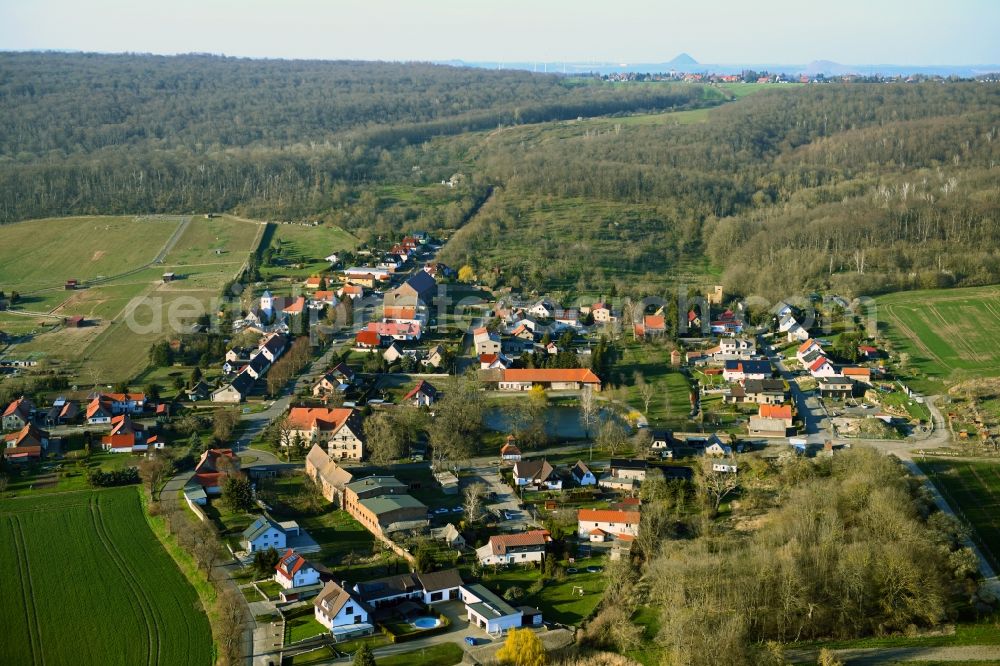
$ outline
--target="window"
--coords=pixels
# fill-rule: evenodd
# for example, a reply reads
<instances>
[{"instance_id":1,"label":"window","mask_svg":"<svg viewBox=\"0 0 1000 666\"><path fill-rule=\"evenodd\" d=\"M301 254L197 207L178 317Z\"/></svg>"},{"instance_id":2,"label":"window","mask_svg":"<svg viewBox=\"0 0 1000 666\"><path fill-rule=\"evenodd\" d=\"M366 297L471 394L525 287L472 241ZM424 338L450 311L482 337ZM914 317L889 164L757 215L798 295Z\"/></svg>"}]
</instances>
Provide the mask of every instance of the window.
<instances>
[{"instance_id":1,"label":"window","mask_svg":"<svg viewBox=\"0 0 1000 666\"><path fill-rule=\"evenodd\" d=\"M347 606L345 609L345 614L349 614L348 615L353 613L353 607L351 606Z\"/></svg>"}]
</instances>

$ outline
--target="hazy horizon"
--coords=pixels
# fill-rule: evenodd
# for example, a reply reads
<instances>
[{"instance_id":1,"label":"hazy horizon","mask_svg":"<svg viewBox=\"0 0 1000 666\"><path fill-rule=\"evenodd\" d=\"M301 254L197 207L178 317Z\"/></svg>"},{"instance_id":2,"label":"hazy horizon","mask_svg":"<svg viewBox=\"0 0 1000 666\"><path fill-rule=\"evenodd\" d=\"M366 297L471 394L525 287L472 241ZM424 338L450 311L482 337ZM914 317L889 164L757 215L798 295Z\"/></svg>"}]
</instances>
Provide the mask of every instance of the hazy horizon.
<instances>
[{"instance_id":1,"label":"hazy horizon","mask_svg":"<svg viewBox=\"0 0 1000 666\"><path fill-rule=\"evenodd\" d=\"M204 53L254 58L399 61L664 63L685 52L703 64L804 64L821 59L847 65L990 65L1000 63L1000 40L994 39L993 26L1000 24L1000 4L984 0L965 0L947 5L929 0L887 0L878 3L842 0L834 12L788 0L751 3L716 0L676 6L644 0L613 4L559 0L540 4L514 0L499 8L442 0L421 4L378 0L329 3L306 0L292 0L279 6L260 0L179 1L163 3L98 0L85 4L62 0L35 0L0 5L0 50L175 54Z\"/></svg>"}]
</instances>

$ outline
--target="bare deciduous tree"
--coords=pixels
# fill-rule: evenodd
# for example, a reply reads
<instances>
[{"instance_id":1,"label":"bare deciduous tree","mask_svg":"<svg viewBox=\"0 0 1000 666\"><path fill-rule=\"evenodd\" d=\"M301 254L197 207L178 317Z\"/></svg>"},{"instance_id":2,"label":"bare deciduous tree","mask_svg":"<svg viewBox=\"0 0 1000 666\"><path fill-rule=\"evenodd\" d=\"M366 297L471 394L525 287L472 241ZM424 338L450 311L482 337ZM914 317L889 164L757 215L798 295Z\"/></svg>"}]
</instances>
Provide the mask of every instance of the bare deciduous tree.
<instances>
[{"instance_id":1,"label":"bare deciduous tree","mask_svg":"<svg viewBox=\"0 0 1000 666\"><path fill-rule=\"evenodd\" d=\"M739 486L739 479L735 473L713 471L713 463L718 461L705 457L698 468L696 477L699 488L704 492L711 508L713 515L718 512L720 506L726 498L736 491Z\"/></svg>"},{"instance_id":2,"label":"bare deciduous tree","mask_svg":"<svg viewBox=\"0 0 1000 666\"><path fill-rule=\"evenodd\" d=\"M484 499L487 491L487 487L484 483L476 482L471 484L464 489L464 507L466 520L471 524L478 523L482 517L484 506Z\"/></svg>"},{"instance_id":3,"label":"bare deciduous tree","mask_svg":"<svg viewBox=\"0 0 1000 666\"><path fill-rule=\"evenodd\" d=\"M138 468L139 474L149 493L151 498L155 498L155 493L161 482L170 471L172 467L168 461L161 456L151 455L139 461Z\"/></svg>"}]
</instances>

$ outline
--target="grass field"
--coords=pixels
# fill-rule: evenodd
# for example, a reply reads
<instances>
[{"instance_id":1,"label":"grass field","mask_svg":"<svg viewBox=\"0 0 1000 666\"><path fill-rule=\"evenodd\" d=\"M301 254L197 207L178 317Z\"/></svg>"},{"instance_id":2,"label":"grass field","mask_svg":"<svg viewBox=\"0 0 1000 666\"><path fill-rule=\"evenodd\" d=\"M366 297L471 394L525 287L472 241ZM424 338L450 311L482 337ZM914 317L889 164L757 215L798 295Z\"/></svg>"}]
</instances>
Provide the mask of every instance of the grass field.
<instances>
[{"instance_id":1,"label":"grass field","mask_svg":"<svg viewBox=\"0 0 1000 666\"><path fill-rule=\"evenodd\" d=\"M973 537L995 569L1000 569L1000 463L956 460L920 460L919 465L942 493L950 505L974 530Z\"/></svg>"},{"instance_id":2,"label":"grass field","mask_svg":"<svg viewBox=\"0 0 1000 666\"><path fill-rule=\"evenodd\" d=\"M0 501L0 564L7 573L0 578L0 617L6 639L0 641L0 662L10 664L209 664L213 662L211 632L195 593L147 526L135 487Z\"/></svg>"},{"instance_id":3,"label":"grass field","mask_svg":"<svg viewBox=\"0 0 1000 666\"><path fill-rule=\"evenodd\" d=\"M669 364L669 352L664 348L655 344L636 341L627 336L621 343L621 361L615 365L612 381L620 385L626 401L633 407L642 411L645 405L639 390L634 381L635 372L641 373L646 383L654 387L654 393L646 415L651 425L669 425L682 428L690 411L689 384L685 376L680 372L671 368Z\"/></svg>"},{"instance_id":4,"label":"grass field","mask_svg":"<svg viewBox=\"0 0 1000 666\"><path fill-rule=\"evenodd\" d=\"M6 288L57 287L28 296L18 307L57 316L85 315L93 324L79 329L59 328L48 330L38 327L43 318L6 314L0 325L9 335L18 335L8 352L11 357L45 358L65 362L86 383L129 380L147 364L149 346L170 333L185 329L201 312L210 312L225 283L234 278L258 244L264 228L260 223L225 215L209 219L172 217L151 219L120 217L68 218L26 222L0 227L0 285ZM21 235L34 232L41 235L53 252L44 259L34 259L42 268L36 268L16 251ZM70 292L60 288L65 278L89 279L98 275L109 276L126 272L130 274ZM162 277L165 272L174 272L178 279L164 284ZM143 267L165 251L161 262ZM74 266L72 275L63 275L66 266ZM12 234L13 245L6 243L4 234Z\"/></svg>"},{"instance_id":5,"label":"grass field","mask_svg":"<svg viewBox=\"0 0 1000 666\"><path fill-rule=\"evenodd\" d=\"M893 345L895 351L909 355L909 366L920 374L913 384L918 389L930 392L940 390L944 385L977 377L994 375L1000 364L1000 286L976 288L902 292L877 299L879 326L882 333Z\"/></svg>"},{"instance_id":6,"label":"grass field","mask_svg":"<svg viewBox=\"0 0 1000 666\"><path fill-rule=\"evenodd\" d=\"M0 283L6 291L17 290L24 292L47 287L61 287L66 279L74 278L82 280L118 274L153 260L181 222L181 217L160 217L144 219L123 216L119 217L80 217L33 220L0 226Z\"/></svg>"}]
</instances>

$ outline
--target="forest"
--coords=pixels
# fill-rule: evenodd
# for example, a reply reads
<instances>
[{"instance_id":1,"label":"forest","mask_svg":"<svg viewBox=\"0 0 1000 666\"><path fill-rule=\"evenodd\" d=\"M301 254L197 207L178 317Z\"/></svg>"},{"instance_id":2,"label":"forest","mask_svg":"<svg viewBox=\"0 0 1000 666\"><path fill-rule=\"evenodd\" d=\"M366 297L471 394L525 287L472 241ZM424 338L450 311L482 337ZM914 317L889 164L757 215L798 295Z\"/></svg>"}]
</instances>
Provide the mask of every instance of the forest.
<instances>
[{"instance_id":1,"label":"forest","mask_svg":"<svg viewBox=\"0 0 1000 666\"><path fill-rule=\"evenodd\" d=\"M59 215L223 211L261 219L315 220L344 227L367 243L385 234L422 229L450 238L441 259L470 267L490 286L555 291L569 298L581 293L657 294L674 285L726 284L729 293L777 298L825 288L853 296L913 288L977 285L1000 282L1000 192L998 188L1000 93L994 84L965 82L880 83L768 86L734 100L718 85L652 83L618 84L592 79L417 64L249 60L224 57L0 53L0 222ZM455 173L464 176L453 189L439 186Z\"/></svg>"}]
</instances>

